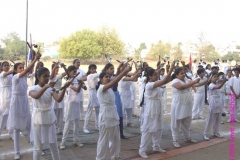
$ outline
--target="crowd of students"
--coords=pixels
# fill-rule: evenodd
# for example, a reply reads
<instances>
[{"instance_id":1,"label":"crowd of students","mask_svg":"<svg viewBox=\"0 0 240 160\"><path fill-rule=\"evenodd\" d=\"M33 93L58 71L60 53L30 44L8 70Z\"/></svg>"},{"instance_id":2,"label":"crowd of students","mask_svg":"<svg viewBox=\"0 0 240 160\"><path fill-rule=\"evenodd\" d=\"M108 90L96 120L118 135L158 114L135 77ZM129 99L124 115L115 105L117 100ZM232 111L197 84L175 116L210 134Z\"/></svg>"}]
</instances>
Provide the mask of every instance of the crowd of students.
<instances>
[{"instance_id":1,"label":"crowd of students","mask_svg":"<svg viewBox=\"0 0 240 160\"><path fill-rule=\"evenodd\" d=\"M66 149L66 140L69 134L71 124L73 124L73 144L80 147L84 146L79 138L80 122L84 120L83 130L86 134L90 133L89 128L89 122L93 109L95 112L95 129L99 131L96 160L102 160L106 158L108 151L110 152L111 160L120 159L120 153L121 139L128 139L123 132L123 118L126 113L126 125L130 127L134 126L132 119L136 106L140 107L140 112L139 117L141 137L139 155L143 158L148 158L146 153L148 146L152 143L152 150L163 153L167 152L160 145L162 136L164 117L163 115L167 112L166 108L167 104L167 91L166 84L170 83L172 95L171 110L171 126L173 146L177 148L181 146L178 141L181 131L187 142L192 143L198 142L192 138L190 134L190 128L192 120L201 119L206 119L203 115L203 109L205 105L209 103L206 125L203 134L203 140L209 140L209 130L213 126L213 135L219 138L223 137L220 133L220 124L224 123L221 119L222 115L231 113L235 115L235 119L229 118L228 122L234 121L240 122L237 118L240 104L240 81L239 74L240 70L239 65L232 70L224 66L223 72L219 72L219 66L215 63L213 67L209 64L204 68L204 63L200 62L197 66L195 62L191 71L191 65L181 62L182 66L180 66L174 62L164 68L162 64L158 63L156 68L149 67L147 62L143 62L136 71L132 71L132 66L127 62L120 62L116 72L113 64L107 63L101 72L97 74L97 66L91 63L86 74L80 67L80 59L74 59L73 64L67 67L62 63L54 63L51 68L51 73L48 68L45 68L43 63L39 62L40 54L36 54L33 61L24 69L23 63L15 63L12 70L8 61L0 62L0 135L5 127L14 141L15 159L20 159L20 151L19 136L21 131L29 143L33 144L33 160L39 160L42 152L42 144L49 144L53 160L60 160L59 148ZM86 114L85 115L83 106L84 96L83 90L88 90L88 98ZM235 100L235 110L229 110L230 100L230 94L234 94ZM136 97L136 88L134 82L138 82L139 88L139 103L135 105ZM57 134L62 134L62 141L59 147L57 145ZM30 111L28 96L32 97L32 114ZM64 73L59 73L59 66L64 67ZM30 78L32 86L28 86L26 78ZM63 86L62 81L64 77L68 80ZM67 102L64 104L64 97Z\"/></svg>"}]
</instances>

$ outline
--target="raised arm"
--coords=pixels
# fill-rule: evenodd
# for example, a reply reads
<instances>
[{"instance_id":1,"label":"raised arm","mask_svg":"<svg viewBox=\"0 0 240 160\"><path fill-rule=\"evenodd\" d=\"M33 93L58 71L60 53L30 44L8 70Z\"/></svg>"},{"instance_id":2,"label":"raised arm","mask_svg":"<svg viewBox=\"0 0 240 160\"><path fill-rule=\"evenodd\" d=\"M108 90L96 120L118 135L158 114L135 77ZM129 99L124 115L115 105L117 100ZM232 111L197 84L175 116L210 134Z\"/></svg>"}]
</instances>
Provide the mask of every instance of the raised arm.
<instances>
[{"instance_id":1,"label":"raised arm","mask_svg":"<svg viewBox=\"0 0 240 160\"><path fill-rule=\"evenodd\" d=\"M138 76L141 72L141 70L139 70L131 77L125 77L124 76L123 81L137 81L137 78Z\"/></svg>"},{"instance_id":2,"label":"raised arm","mask_svg":"<svg viewBox=\"0 0 240 160\"><path fill-rule=\"evenodd\" d=\"M199 87L208 83L209 79L206 80L200 83L195 84L191 87Z\"/></svg>"},{"instance_id":3,"label":"raised arm","mask_svg":"<svg viewBox=\"0 0 240 160\"><path fill-rule=\"evenodd\" d=\"M213 89L219 89L224 85L227 80L225 77L220 84L216 86L213 87ZM230 88L231 88L231 87L230 86ZM233 91L233 93L234 93L234 92Z\"/></svg>"},{"instance_id":4,"label":"raised arm","mask_svg":"<svg viewBox=\"0 0 240 160\"><path fill-rule=\"evenodd\" d=\"M50 82L47 84L38 91L37 92L32 90L29 92L29 96L30 96L35 99L39 99L43 94L49 87L53 87L54 86L54 82Z\"/></svg>"},{"instance_id":5,"label":"raised arm","mask_svg":"<svg viewBox=\"0 0 240 160\"><path fill-rule=\"evenodd\" d=\"M3 77L7 77L6 76L11 74L15 71L13 70L9 70L8 72L4 72Z\"/></svg>"},{"instance_id":6,"label":"raised arm","mask_svg":"<svg viewBox=\"0 0 240 160\"><path fill-rule=\"evenodd\" d=\"M200 79L198 78L193 81L188 82L190 83L182 84L179 82L174 83L172 86L177 89L182 90L192 87L192 86L200 81Z\"/></svg>"}]
</instances>

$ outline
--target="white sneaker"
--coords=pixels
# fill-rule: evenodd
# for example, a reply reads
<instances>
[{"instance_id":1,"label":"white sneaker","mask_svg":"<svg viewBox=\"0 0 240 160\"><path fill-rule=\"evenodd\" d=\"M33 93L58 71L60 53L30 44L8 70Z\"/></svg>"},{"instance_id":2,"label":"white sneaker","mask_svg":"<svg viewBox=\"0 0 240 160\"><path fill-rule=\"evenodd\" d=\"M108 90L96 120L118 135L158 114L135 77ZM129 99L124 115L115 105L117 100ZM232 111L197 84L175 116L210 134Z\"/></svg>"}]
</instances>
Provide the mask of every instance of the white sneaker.
<instances>
[{"instance_id":1,"label":"white sneaker","mask_svg":"<svg viewBox=\"0 0 240 160\"><path fill-rule=\"evenodd\" d=\"M157 149L153 149L153 151L157 152L166 153L166 150L161 149L163 148L159 148Z\"/></svg>"},{"instance_id":2,"label":"white sneaker","mask_svg":"<svg viewBox=\"0 0 240 160\"><path fill-rule=\"evenodd\" d=\"M148 158L148 157L145 152L140 152L139 150L139 155L143 158Z\"/></svg>"},{"instance_id":3,"label":"white sneaker","mask_svg":"<svg viewBox=\"0 0 240 160\"><path fill-rule=\"evenodd\" d=\"M66 146L65 142L61 142L60 147L61 150L63 150L67 147Z\"/></svg>"},{"instance_id":4,"label":"white sneaker","mask_svg":"<svg viewBox=\"0 0 240 160\"><path fill-rule=\"evenodd\" d=\"M227 123L230 123L231 121L231 119L229 119L228 118Z\"/></svg>"},{"instance_id":5,"label":"white sneaker","mask_svg":"<svg viewBox=\"0 0 240 160\"><path fill-rule=\"evenodd\" d=\"M196 143L197 141L193 139L190 137L191 138L187 138L186 141L186 142L191 143Z\"/></svg>"},{"instance_id":6,"label":"white sneaker","mask_svg":"<svg viewBox=\"0 0 240 160\"><path fill-rule=\"evenodd\" d=\"M84 133L90 133L88 129L83 129Z\"/></svg>"},{"instance_id":7,"label":"white sneaker","mask_svg":"<svg viewBox=\"0 0 240 160\"><path fill-rule=\"evenodd\" d=\"M218 133L214 133L214 136L218 138L223 138L223 136L222 135Z\"/></svg>"},{"instance_id":8,"label":"white sneaker","mask_svg":"<svg viewBox=\"0 0 240 160\"><path fill-rule=\"evenodd\" d=\"M79 141L74 141L73 144L74 145L81 147L83 147L83 143L82 145Z\"/></svg>"},{"instance_id":9,"label":"white sneaker","mask_svg":"<svg viewBox=\"0 0 240 160\"><path fill-rule=\"evenodd\" d=\"M240 123L240 121L237 119L235 119L235 122Z\"/></svg>"},{"instance_id":10,"label":"white sneaker","mask_svg":"<svg viewBox=\"0 0 240 160\"><path fill-rule=\"evenodd\" d=\"M203 140L209 141L209 138L205 133L203 138L205 139Z\"/></svg>"},{"instance_id":11,"label":"white sneaker","mask_svg":"<svg viewBox=\"0 0 240 160\"><path fill-rule=\"evenodd\" d=\"M178 142L177 141L173 141L173 145L175 148L179 148L180 146Z\"/></svg>"},{"instance_id":12,"label":"white sneaker","mask_svg":"<svg viewBox=\"0 0 240 160\"><path fill-rule=\"evenodd\" d=\"M14 157L14 160L16 160L20 159L20 153L16 153Z\"/></svg>"}]
</instances>

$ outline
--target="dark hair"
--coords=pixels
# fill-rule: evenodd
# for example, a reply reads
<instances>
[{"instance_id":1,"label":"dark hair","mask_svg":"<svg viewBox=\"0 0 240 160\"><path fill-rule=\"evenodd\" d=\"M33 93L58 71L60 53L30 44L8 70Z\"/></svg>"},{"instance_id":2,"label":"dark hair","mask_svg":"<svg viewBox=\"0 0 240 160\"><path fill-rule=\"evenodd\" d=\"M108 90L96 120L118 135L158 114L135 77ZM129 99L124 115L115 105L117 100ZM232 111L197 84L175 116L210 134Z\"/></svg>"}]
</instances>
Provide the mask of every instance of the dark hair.
<instances>
[{"instance_id":1,"label":"dark hair","mask_svg":"<svg viewBox=\"0 0 240 160\"><path fill-rule=\"evenodd\" d=\"M37 74L36 72L37 77L39 77L45 73L47 70L49 73L49 69L45 67L42 67L38 69Z\"/></svg>"},{"instance_id":2,"label":"dark hair","mask_svg":"<svg viewBox=\"0 0 240 160\"><path fill-rule=\"evenodd\" d=\"M73 60L73 64L74 64L78 61L79 61L81 60L77 58Z\"/></svg>"},{"instance_id":3,"label":"dark hair","mask_svg":"<svg viewBox=\"0 0 240 160\"><path fill-rule=\"evenodd\" d=\"M185 67L190 68L189 64L188 64L183 67Z\"/></svg>"},{"instance_id":4,"label":"dark hair","mask_svg":"<svg viewBox=\"0 0 240 160\"><path fill-rule=\"evenodd\" d=\"M180 71L184 70L183 67L177 67L179 68L175 68L174 74L177 76L180 72Z\"/></svg>"},{"instance_id":5,"label":"dark hair","mask_svg":"<svg viewBox=\"0 0 240 160\"><path fill-rule=\"evenodd\" d=\"M207 64L205 68L205 69L209 69L207 68L212 65L209 64ZM210 69L211 69L211 68L210 67Z\"/></svg>"},{"instance_id":6,"label":"dark hair","mask_svg":"<svg viewBox=\"0 0 240 160\"><path fill-rule=\"evenodd\" d=\"M197 70L197 73L198 75L202 73L203 72L205 72L205 69L201 68Z\"/></svg>"},{"instance_id":7,"label":"dark hair","mask_svg":"<svg viewBox=\"0 0 240 160\"><path fill-rule=\"evenodd\" d=\"M98 67L94 64L90 64L88 67L88 70L87 75L91 74L90 73L90 69L92 68L96 68Z\"/></svg>"},{"instance_id":8,"label":"dark hair","mask_svg":"<svg viewBox=\"0 0 240 160\"><path fill-rule=\"evenodd\" d=\"M107 63L104 67L102 71L102 72L106 72L106 70L113 66L113 64L109 63Z\"/></svg>"},{"instance_id":9,"label":"dark hair","mask_svg":"<svg viewBox=\"0 0 240 160\"><path fill-rule=\"evenodd\" d=\"M234 68L234 73L236 71L240 72L240 68L239 67L235 67L237 68Z\"/></svg>"},{"instance_id":10,"label":"dark hair","mask_svg":"<svg viewBox=\"0 0 240 160\"><path fill-rule=\"evenodd\" d=\"M16 69L17 71L18 66L22 64L23 63L15 63L14 66L14 70L13 75L17 74Z\"/></svg>"},{"instance_id":11,"label":"dark hair","mask_svg":"<svg viewBox=\"0 0 240 160\"><path fill-rule=\"evenodd\" d=\"M72 65L67 68L68 73L70 73L72 71L76 69L78 69L74 66ZM66 78L67 81L70 77L70 75L68 74Z\"/></svg>"},{"instance_id":12,"label":"dark hair","mask_svg":"<svg viewBox=\"0 0 240 160\"><path fill-rule=\"evenodd\" d=\"M2 66L6 63L10 64L8 63L10 62L4 61L0 63L1 67Z\"/></svg>"},{"instance_id":13,"label":"dark hair","mask_svg":"<svg viewBox=\"0 0 240 160\"><path fill-rule=\"evenodd\" d=\"M148 83L150 78L149 77L153 75L155 71L156 70L152 68L148 68L146 71L147 73L146 77L147 77L146 83Z\"/></svg>"},{"instance_id":14,"label":"dark hair","mask_svg":"<svg viewBox=\"0 0 240 160\"><path fill-rule=\"evenodd\" d=\"M160 68L160 71L165 71L165 68Z\"/></svg>"},{"instance_id":15,"label":"dark hair","mask_svg":"<svg viewBox=\"0 0 240 160\"><path fill-rule=\"evenodd\" d=\"M144 65L148 62L143 62L141 67L144 68Z\"/></svg>"},{"instance_id":16,"label":"dark hair","mask_svg":"<svg viewBox=\"0 0 240 160\"><path fill-rule=\"evenodd\" d=\"M219 72L217 75L220 76L225 74L223 72Z\"/></svg>"},{"instance_id":17,"label":"dark hair","mask_svg":"<svg viewBox=\"0 0 240 160\"><path fill-rule=\"evenodd\" d=\"M55 63L53 63L51 67L53 69L55 65Z\"/></svg>"},{"instance_id":18,"label":"dark hair","mask_svg":"<svg viewBox=\"0 0 240 160\"><path fill-rule=\"evenodd\" d=\"M96 89L97 91L101 83L101 78L102 80L104 76L110 73L105 72L101 72L99 76L99 80L97 86L96 84Z\"/></svg>"}]
</instances>

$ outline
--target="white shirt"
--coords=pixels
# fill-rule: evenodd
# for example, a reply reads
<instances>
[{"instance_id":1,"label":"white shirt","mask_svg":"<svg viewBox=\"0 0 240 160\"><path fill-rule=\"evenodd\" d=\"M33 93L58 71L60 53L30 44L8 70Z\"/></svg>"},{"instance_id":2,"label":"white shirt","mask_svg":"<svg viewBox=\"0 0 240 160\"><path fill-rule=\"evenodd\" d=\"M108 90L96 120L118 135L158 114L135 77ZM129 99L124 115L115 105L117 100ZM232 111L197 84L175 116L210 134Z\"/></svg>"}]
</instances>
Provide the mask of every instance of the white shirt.
<instances>
[{"instance_id":1,"label":"white shirt","mask_svg":"<svg viewBox=\"0 0 240 160\"><path fill-rule=\"evenodd\" d=\"M196 87L196 93L201 93L205 92L205 85L201 85L203 86ZM199 78L200 78L199 84L200 83L201 83L207 80L207 78L205 77L202 78L198 77ZM197 79L198 78L196 78L196 79Z\"/></svg>"},{"instance_id":2,"label":"white shirt","mask_svg":"<svg viewBox=\"0 0 240 160\"><path fill-rule=\"evenodd\" d=\"M229 86L232 86L233 88L233 89L238 96L240 93L240 77L233 76L235 77L230 78L229 82Z\"/></svg>"}]
</instances>

